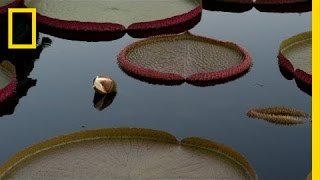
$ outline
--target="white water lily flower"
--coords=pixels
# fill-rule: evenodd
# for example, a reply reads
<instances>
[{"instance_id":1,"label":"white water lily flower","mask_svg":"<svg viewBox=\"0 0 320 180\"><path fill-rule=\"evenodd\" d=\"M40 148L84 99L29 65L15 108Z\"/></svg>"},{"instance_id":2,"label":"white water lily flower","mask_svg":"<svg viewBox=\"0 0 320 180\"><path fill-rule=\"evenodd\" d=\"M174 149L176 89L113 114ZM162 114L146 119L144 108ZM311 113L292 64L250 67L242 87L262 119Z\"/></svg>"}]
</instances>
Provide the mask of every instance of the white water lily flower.
<instances>
[{"instance_id":1,"label":"white water lily flower","mask_svg":"<svg viewBox=\"0 0 320 180\"><path fill-rule=\"evenodd\" d=\"M94 79L93 86L94 90L98 93L101 94L107 94L112 92L115 91L115 83L110 77L106 76L98 76Z\"/></svg>"}]
</instances>

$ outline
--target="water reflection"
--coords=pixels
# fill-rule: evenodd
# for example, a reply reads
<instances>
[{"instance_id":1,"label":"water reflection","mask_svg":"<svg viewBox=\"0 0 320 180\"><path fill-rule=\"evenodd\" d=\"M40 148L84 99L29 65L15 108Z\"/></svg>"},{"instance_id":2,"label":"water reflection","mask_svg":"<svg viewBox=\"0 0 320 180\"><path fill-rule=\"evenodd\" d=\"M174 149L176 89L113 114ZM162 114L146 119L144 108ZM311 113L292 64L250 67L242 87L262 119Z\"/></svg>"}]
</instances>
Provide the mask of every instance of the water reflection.
<instances>
[{"instance_id":1,"label":"water reflection","mask_svg":"<svg viewBox=\"0 0 320 180\"><path fill-rule=\"evenodd\" d=\"M111 92L113 93L109 93L105 95L100 94L96 93L94 95L93 104L96 109L100 111L104 110L105 109L111 105L113 101L116 96L117 93L115 92Z\"/></svg>"},{"instance_id":2,"label":"water reflection","mask_svg":"<svg viewBox=\"0 0 320 180\"><path fill-rule=\"evenodd\" d=\"M9 50L7 47L7 41L4 39L7 39L7 27L1 28L1 32L0 36L2 40L0 44L0 62L7 60L15 66L16 72L17 83L16 92L11 96L4 101L0 103L0 117L5 115L9 115L14 113L15 108L18 104L20 99L25 96L26 96L30 88L36 86L37 80L35 79L29 78L29 76L32 71L34 67L34 63L39 59L40 55L45 48L50 46L52 42L50 38L44 37L40 40L39 37L39 33L37 33L37 48L33 50ZM18 44L23 44L29 42L31 38L31 25L29 22L29 20L22 16L18 16L15 22L15 27L19 27L13 29L14 38L14 42ZM15 36L15 34L18 35L20 36Z\"/></svg>"},{"instance_id":3,"label":"water reflection","mask_svg":"<svg viewBox=\"0 0 320 180\"><path fill-rule=\"evenodd\" d=\"M209 0L203 0L203 7L205 10L214 11L231 12L239 13L248 11L252 9L253 7L252 3L241 3L225 2Z\"/></svg>"},{"instance_id":4,"label":"water reflection","mask_svg":"<svg viewBox=\"0 0 320 180\"><path fill-rule=\"evenodd\" d=\"M122 38L126 33L126 32L122 30L118 31L102 32L89 32L91 31L84 32L72 30L68 30L56 28L49 27L49 26L38 23L37 22L37 27L39 31L39 32L43 33L57 37L64 39L70 40L85 41L93 41L91 42L100 41L110 41Z\"/></svg>"},{"instance_id":5,"label":"water reflection","mask_svg":"<svg viewBox=\"0 0 320 180\"><path fill-rule=\"evenodd\" d=\"M250 1L243 1L237 2L239 1L232 2L205 0L203 0L203 8L210 11L215 11L230 12L239 13L248 11L252 9L253 7L257 9L258 11L263 12L284 13L297 13L308 12L312 10L312 4L311 0L309 1L294 3L279 3L275 4L259 2L253 3Z\"/></svg>"},{"instance_id":6,"label":"water reflection","mask_svg":"<svg viewBox=\"0 0 320 180\"><path fill-rule=\"evenodd\" d=\"M286 69L279 65L279 69L284 78L288 80L291 80L295 79L295 82L298 88L302 91L311 96L312 94L312 87L308 85L307 84L302 82L297 79L294 78L294 74Z\"/></svg>"},{"instance_id":7,"label":"water reflection","mask_svg":"<svg viewBox=\"0 0 320 180\"><path fill-rule=\"evenodd\" d=\"M297 13L308 12L312 10L312 1L310 0L306 0L308 1L293 3L285 3L273 4L255 3L254 5L257 10L263 12L269 12L288 13Z\"/></svg>"}]
</instances>

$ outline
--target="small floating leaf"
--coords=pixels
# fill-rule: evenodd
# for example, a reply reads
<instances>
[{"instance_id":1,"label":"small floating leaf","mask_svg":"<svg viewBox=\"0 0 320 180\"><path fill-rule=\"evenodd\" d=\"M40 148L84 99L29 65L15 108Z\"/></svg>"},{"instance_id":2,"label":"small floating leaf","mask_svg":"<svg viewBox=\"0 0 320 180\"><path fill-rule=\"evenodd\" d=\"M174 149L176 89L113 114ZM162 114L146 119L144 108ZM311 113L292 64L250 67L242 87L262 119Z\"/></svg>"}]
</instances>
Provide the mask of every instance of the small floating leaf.
<instances>
[{"instance_id":1,"label":"small floating leaf","mask_svg":"<svg viewBox=\"0 0 320 180\"><path fill-rule=\"evenodd\" d=\"M288 125L297 124L301 124L306 122L306 118L310 117L309 116L308 114L302 111L296 109L285 107L272 107L268 108L253 108L248 111L247 114L248 117L255 118L263 119L272 123L279 124Z\"/></svg>"}]
</instances>

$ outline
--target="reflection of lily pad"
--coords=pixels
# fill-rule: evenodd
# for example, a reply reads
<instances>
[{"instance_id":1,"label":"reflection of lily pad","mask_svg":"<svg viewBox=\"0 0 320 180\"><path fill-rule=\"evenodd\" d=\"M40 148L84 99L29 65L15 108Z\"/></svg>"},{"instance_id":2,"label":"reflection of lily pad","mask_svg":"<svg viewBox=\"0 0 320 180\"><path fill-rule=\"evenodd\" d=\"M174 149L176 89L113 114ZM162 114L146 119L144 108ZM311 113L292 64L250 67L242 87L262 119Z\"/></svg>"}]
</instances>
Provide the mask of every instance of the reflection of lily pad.
<instances>
[{"instance_id":1,"label":"reflection of lily pad","mask_svg":"<svg viewBox=\"0 0 320 180\"><path fill-rule=\"evenodd\" d=\"M290 77L290 75L295 78L299 86L303 89L311 89L312 81L312 68L311 64L312 64L311 56L312 32L305 32L292 37L282 42L280 48L278 57L279 61L279 66L283 74L288 74L284 77ZM302 86L306 86L305 88Z\"/></svg>"},{"instance_id":2,"label":"reflection of lily pad","mask_svg":"<svg viewBox=\"0 0 320 180\"><path fill-rule=\"evenodd\" d=\"M16 78L16 74L14 65L8 61L2 61L0 65L0 102L12 95L16 88L16 82L17 82Z\"/></svg>"},{"instance_id":3,"label":"reflection of lily pad","mask_svg":"<svg viewBox=\"0 0 320 180\"><path fill-rule=\"evenodd\" d=\"M8 9L9 8L13 8L22 6L23 3L22 2L24 1L20 0L1 0L0 3L0 15L7 13Z\"/></svg>"},{"instance_id":4,"label":"reflection of lily pad","mask_svg":"<svg viewBox=\"0 0 320 180\"><path fill-rule=\"evenodd\" d=\"M175 82L183 82L185 81L193 84L200 82L214 82L228 79L248 71L251 65L251 58L247 52L242 48L234 43L221 41L193 35L187 32L179 35L167 35L154 37L133 43L122 50L118 57L121 68L129 74L133 74L140 77L162 81L165 84Z\"/></svg>"},{"instance_id":5,"label":"reflection of lily pad","mask_svg":"<svg viewBox=\"0 0 320 180\"><path fill-rule=\"evenodd\" d=\"M49 38L45 37L39 38L39 33L36 33L37 47L36 49L26 50L16 50L8 49L8 40L7 36L8 24L6 24L0 28L0 38L4 41L0 41L0 62L6 60L11 63L14 67L15 72L14 74L15 78L14 80L15 90L10 96L0 103L0 117L13 114L16 108L19 103L20 99L27 95L30 88L36 86L37 79L28 78L34 67L36 60L40 58L40 55L44 49L50 46L52 42ZM18 44L27 43L31 38L31 23L28 17L24 16L24 14L14 13L14 17L13 26L16 27L12 29L13 37L13 41ZM0 79L3 78L1 72ZM7 29L3 32L3 29ZM8 71L13 71L12 69Z\"/></svg>"},{"instance_id":6,"label":"reflection of lily pad","mask_svg":"<svg viewBox=\"0 0 320 180\"><path fill-rule=\"evenodd\" d=\"M245 0L241 1L237 0L230 1L226 0L203 0L203 8L207 10L214 11L233 12L243 12L251 10L253 7L253 1L251 0Z\"/></svg>"},{"instance_id":7,"label":"reflection of lily pad","mask_svg":"<svg viewBox=\"0 0 320 180\"><path fill-rule=\"evenodd\" d=\"M210 0L212 1L222 3L226 3L241 4L253 4L253 0Z\"/></svg>"},{"instance_id":8,"label":"reflection of lily pad","mask_svg":"<svg viewBox=\"0 0 320 180\"><path fill-rule=\"evenodd\" d=\"M10 178L35 179L41 179L50 177L50 179L235 179L239 180L244 179L257 179L256 175L252 167L243 156L234 150L224 145L210 141L198 138L188 138L183 140L179 143L176 138L167 133L153 130L125 128L126 129L105 129L85 131L63 136L57 137L32 146L20 152L10 159L2 166L0 166L0 176L4 179Z\"/></svg>"},{"instance_id":9,"label":"reflection of lily pad","mask_svg":"<svg viewBox=\"0 0 320 180\"><path fill-rule=\"evenodd\" d=\"M297 3L310 2L310 0L255 0L255 4L293 4Z\"/></svg>"},{"instance_id":10,"label":"reflection of lily pad","mask_svg":"<svg viewBox=\"0 0 320 180\"><path fill-rule=\"evenodd\" d=\"M310 0L256 0L254 4L255 8L258 10L262 12L284 12L282 13L289 12L307 12L312 10L312 1Z\"/></svg>"},{"instance_id":11,"label":"reflection of lily pad","mask_svg":"<svg viewBox=\"0 0 320 180\"><path fill-rule=\"evenodd\" d=\"M33 79L29 78L27 78L22 81L18 82L17 85L15 93L4 101L0 102L0 117L7 115L10 115L14 113L15 109L19 102L22 97L26 96L30 88L35 86L37 81Z\"/></svg>"},{"instance_id":12,"label":"reflection of lily pad","mask_svg":"<svg viewBox=\"0 0 320 180\"><path fill-rule=\"evenodd\" d=\"M301 124L306 122L306 118L310 117L309 116L308 114L302 111L296 109L284 107L272 107L270 108L256 108L250 109L247 113L248 116L252 118L256 118L263 119L272 123L278 124L289 125L297 124Z\"/></svg>"},{"instance_id":13,"label":"reflection of lily pad","mask_svg":"<svg viewBox=\"0 0 320 180\"><path fill-rule=\"evenodd\" d=\"M136 0L132 4L132 0L93 0L89 1L85 0L66 0L62 1L48 0L25 0L25 5L28 7L36 7L38 12L37 20L40 24L45 25L48 29L52 28L60 30L80 32L88 34L100 33L96 36L100 35L104 38L111 34L115 34L117 39L120 37L127 31L138 36L140 31L148 33L154 32L163 28L172 27L176 27L176 28L185 23L200 16L202 11L201 0L176 0L173 2L169 0L154 1ZM98 37L93 37L93 40L99 40Z\"/></svg>"}]
</instances>

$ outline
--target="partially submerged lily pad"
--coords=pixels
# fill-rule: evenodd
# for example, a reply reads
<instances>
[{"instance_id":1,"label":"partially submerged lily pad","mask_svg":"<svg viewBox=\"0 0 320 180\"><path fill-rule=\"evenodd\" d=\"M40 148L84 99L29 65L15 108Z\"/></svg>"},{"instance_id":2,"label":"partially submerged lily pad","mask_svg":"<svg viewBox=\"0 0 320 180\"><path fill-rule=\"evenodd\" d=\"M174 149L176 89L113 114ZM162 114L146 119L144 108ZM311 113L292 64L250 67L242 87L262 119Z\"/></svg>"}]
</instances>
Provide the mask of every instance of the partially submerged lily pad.
<instances>
[{"instance_id":1,"label":"partially submerged lily pad","mask_svg":"<svg viewBox=\"0 0 320 180\"><path fill-rule=\"evenodd\" d=\"M301 124L307 122L307 118L309 118L308 114L302 111L296 109L285 107L271 107L269 108L254 108L250 109L247 113L247 116L253 118L257 118L262 119L268 121L272 123L286 125Z\"/></svg>"},{"instance_id":2,"label":"partially submerged lily pad","mask_svg":"<svg viewBox=\"0 0 320 180\"><path fill-rule=\"evenodd\" d=\"M40 179L49 177L52 179L235 179L239 180L244 179L257 179L255 172L247 160L240 154L231 148L221 144L207 140L193 137L184 139L180 142L173 136L164 132L146 129L126 128L119 129L104 129L84 131L58 137L33 145L18 153L7 161L4 165L0 166L0 179Z\"/></svg>"},{"instance_id":3,"label":"partially submerged lily pad","mask_svg":"<svg viewBox=\"0 0 320 180\"><path fill-rule=\"evenodd\" d=\"M178 30L180 25L190 24L193 19L198 19L197 24L202 11L201 0L163 0L159 1L151 0L135 0L134 3L130 0L93 0L89 1L85 0L66 0L62 1L46 0L25 0L25 6L37 8L37 21L48 28L40 28L46 30L52 28L54 29L48 32L54 32L54 30L61 30L61 33L70 31L79 34L81 31L83 35L92 36L92 41L98 41L100 36L102 41L107 38L118 38L124 35L125 32L138 36L141 36L141 31L149 35L158 34L162 32L167 32L166 28L170 27ZM63 34L64 38L67 35ZM70 35L72 33L66 33Z\"/></svg>"},{"instance_id":4,"label":"partially submerged lily pad","mask_svg":"<svg viewBox=\"0 0 320 180\"><path fill-rule=\"evenodd\" d=\"M120 67L128 74L141 79L145 78L146 81L153 80L160 81L164 84L169 84L177 82L187 82L192 84L212 82L212 83L227 80L242 75L250 69L251 63L251 58L247 51L242 48L235 43L222 41L194 35L188 32L176 35L165 35L154 37L139 41L129 45L121 51L118 57Z\"/></svg>"},{"instance_id":5,"label":"partially submerged lily pad","mask_svg":"<svg viewBox=\"0 0 320 180\"><path fill-rule=\"evenodd\" d=\"M296 79L298 86L306 86L305 88L311 91L312 79L312 61L311 57L312 33L310 32L305 32L292 37L286 40L281 43L278 57L279 61L279 66L284 73L287 74L285 77L290 77L290 75Z\"/></svg>"},{"instance_id":6,"label":"partially submerged lily pad","mask_svg":"<svg viewBox=\"0 0 320 180\"><path fill-rule=\"evenodd\" d=\"M16 88L16 84L17 82L15 68L13 64L11 62L7 61L4 61L0 63L0 102L4 101L7 98L13 94Z\"/></svg>"}]
</instances>

